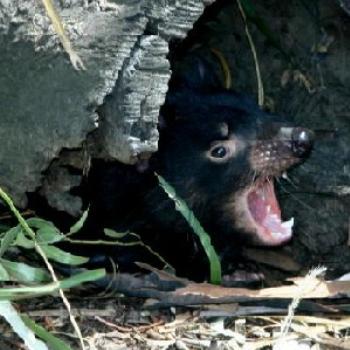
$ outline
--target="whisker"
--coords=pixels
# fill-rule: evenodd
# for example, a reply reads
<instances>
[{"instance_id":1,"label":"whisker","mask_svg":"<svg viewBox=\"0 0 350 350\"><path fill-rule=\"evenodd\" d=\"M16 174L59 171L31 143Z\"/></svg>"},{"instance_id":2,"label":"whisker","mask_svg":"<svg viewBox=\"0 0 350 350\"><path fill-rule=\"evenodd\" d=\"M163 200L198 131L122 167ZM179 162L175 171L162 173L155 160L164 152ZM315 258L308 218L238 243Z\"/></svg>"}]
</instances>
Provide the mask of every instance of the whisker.
<instances>
[{"instance_id":1,"label":"whisker","mask_svg":"<svg viewBox=\"0 0 350 350\"><path fill-rule=\"evenodd\" d=\"M255 182L257 178L257 172L258 171L254 170L252 176L252 180L251 185L252 187Z\"/></svg>"},{"instance_id":2,"label":"whisker","mask_svg":"<svg viewBox=\"0 0 350 350\"><path fill-rule=\"evenodd\" d=\"M293 199L300 204L306 208L311 210L312 211L316 211L316 209L310 206L299 199L295 196L295 194L289 191L283 186L281 182L279 182L280 185L282 190L286 193L291 196L292 200Z\"/></svg>"},{"instance_id":3,"label":"whisker","mask_svg":"<svg viewBox=\"0 0 350 350\"><path fill-rule=\"evenodd\" d=\"M272 185L270 188L269 186L270 192L272 191L273 192L274 191L272 181L273 180L273 176L271 179L271 176L267 176L266 179L267 182Z\"/></svg>"},{"instance_id":4,"label":"whisker","mask_svg":"<svg viewBox=\"0 0 350 350\"><path fill-rule=\"evenodd\" d=\"M283 179L286 181L296 189L298 189L298 185L295 184L289 175L285 175L287 176L282 176L282 180ZM278 180L278 181L281 185L281 181Z\"/></svg>"},{"instance_id":5,"label":"whisker","mask_svg":"<svg viewBox=\"0 0 350 350\"><path fill-rule=\"evenodd\" d=\"M307 168L306 170L304 164L299 164L298 166L298 170L299 170L304 173L308 173L308 172Z\"/></svg>"}]
</instances>

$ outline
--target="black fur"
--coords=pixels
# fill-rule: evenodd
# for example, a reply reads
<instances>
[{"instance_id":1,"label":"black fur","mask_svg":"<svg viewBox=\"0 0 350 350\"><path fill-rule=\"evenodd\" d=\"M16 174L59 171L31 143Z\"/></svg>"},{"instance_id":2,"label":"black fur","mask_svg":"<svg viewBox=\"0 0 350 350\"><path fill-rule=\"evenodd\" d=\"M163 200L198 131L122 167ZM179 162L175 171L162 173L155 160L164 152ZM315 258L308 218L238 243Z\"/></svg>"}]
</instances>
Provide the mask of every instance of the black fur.
<instances>
[{"instance_id":1,"label":"black fur","mask_svg":"<svg viewBox=\"0 0 350 350\"><path fill-rule=\"evenodd\" d=\"M108 227L120 231L130 231L140 234L144 242L150 246L175 267L178 274L202 280L208 270L205 255L197 239L183 218L174 208L174 204L159 186L154 172L160 173L176 190L178 195L185 200L210 235L214 246L223 258L224 269L229 260L234 261L242 241L249 241L245 232L241 232L234 224L236 214L227 209L227 204L234 194L252 185L258 174L252 169L251 152L257 140L274 140L281 127L290 125L280 117L264 112L246 96L222 88L219 79L211 73L212 69L209 64L196 57L191 60L193 68L173 77L162 113L163 122L160 131L159 151L153 155L145 172L140 173L136 166L123 165L117 162L106 162L94 160L89 178L89 189L90 214L85 229L86 235L100 236L103 228ZM146 261L159 266L159 261L142 247L124 248L108 248L102 247L94 247L94 254L112 255L121 269L130 269L134 261ZM235 155L226 162L221 162L211 158L208 153L215 143L226 142L231 139L235 141L240 148ZM291 153L289 145L287 151Z\"/></svg>"}]
</instances>

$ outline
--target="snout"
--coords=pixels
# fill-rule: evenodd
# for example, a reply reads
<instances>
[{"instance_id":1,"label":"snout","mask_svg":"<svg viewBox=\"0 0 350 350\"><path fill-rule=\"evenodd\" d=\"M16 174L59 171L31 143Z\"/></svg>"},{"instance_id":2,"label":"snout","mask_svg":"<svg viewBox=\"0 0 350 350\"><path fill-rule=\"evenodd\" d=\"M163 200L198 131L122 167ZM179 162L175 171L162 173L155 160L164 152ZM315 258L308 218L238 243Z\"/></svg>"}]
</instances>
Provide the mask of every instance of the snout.
<instances>
[{"instance_id":1,"label":"snout","mask_svg":"<svg viewBox=\"0 0 350 350\"><path fill-rule=\"evenodd\" d=\"M297 128L293 128L291 140L291 145L293 154L297 157L307 157L311 151L313 146L314 137L314 133L310 130L305 128L295 127Z\"/></svg>"},{"instance_id":2,"label":"snout","mask_svg":"<svg viewBox=\"0 0 350 350\"><path fill-rule=\"evenodd\" d=\"M277 134L274 138L283 142L290 144L291 150L294 156L300 158L307 157L312 149L313 145L314 137L314 133L310 129L299 127L281 127Z\"/></svg>"},{"instance_id":3,"label":"snout","mask_svg":"<svg viewBox=\"0 0 350 350\"><path fill-rule=\"evenodd\" d=\"M259 140L253 145L250 158L251 167L259 174L266 176L277 176L287 169L304 161L310 153L313 146L314 134L310 129L299 127L280 127L275 134L270 137Z\"/></svg>"}]
</instances>

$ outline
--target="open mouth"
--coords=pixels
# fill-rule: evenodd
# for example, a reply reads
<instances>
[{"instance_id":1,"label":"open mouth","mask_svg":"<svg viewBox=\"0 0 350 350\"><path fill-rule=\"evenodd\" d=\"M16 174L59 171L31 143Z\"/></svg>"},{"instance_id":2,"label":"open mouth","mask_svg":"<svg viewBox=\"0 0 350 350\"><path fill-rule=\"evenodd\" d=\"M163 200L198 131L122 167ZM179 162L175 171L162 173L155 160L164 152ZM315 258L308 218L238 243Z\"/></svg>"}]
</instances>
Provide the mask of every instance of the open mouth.
<instances>
[{"instance_id":1,"label":"open mouth","mask_svg":"<svg viewBox=\"0 0 350 350\"><path fill-rule=\"evenodd\" d=\"M253 222L253 224L256 228L257 238L262 244L269 245L278 245L287 242L292 236L292 229L294 222L294 218L283 222L281 218L281 211L276 196L274 188L273 180L259 181L248 191L246 197L249 214L248 215Z\"/></svg>"}]
</instances>

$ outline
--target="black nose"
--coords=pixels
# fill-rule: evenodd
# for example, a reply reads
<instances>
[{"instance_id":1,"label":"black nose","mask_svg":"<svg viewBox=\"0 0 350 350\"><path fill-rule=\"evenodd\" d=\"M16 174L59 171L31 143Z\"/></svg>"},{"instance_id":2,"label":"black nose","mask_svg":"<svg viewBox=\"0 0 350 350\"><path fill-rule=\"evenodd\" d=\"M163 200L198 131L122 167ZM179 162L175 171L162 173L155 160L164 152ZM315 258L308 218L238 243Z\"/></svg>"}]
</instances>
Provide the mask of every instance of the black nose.
<instances>
[{"instance_id":1,"label":"black nose","mask_svg":"<svg viewBox=\"0 0 350 350\"><path fill-rule=\"evenodd\" d=\"M293 128L292 135L291 134L292 150L294 155L298 157L306 157L310 152L312 148L313 144L314 137L314 133L310 130L309 129L296 127L297 128Z\"/></svg>"}]
</instances>

